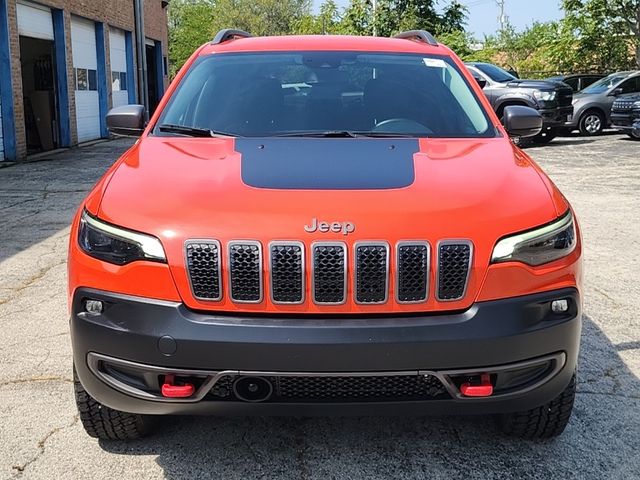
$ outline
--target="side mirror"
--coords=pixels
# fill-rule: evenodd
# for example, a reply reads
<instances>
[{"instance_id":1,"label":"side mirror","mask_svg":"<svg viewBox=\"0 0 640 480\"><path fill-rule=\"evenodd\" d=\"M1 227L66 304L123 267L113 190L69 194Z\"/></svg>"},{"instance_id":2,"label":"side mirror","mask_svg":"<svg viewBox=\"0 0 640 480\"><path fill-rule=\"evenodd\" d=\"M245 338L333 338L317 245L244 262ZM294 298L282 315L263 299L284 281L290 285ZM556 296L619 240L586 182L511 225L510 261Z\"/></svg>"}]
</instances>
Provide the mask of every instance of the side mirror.
<instances>
[{"instance_id":1,"label":"side mirror","mask_svg":"<svg viewBox=\"0 0 640 480\"><path fill-rule=\"evenodd\" d=\"M503 117L503 124L509 135L515 137L531 137L540 133L543 126L543 121L542 117L538 111L530 107L513 105L505 107Z\"/></svg>"},{"instance_id":2,"label":"side mirror","mask_svg":"<svg viewBox=\"0 0 640 480\"><path fill-rule=\"evenodd\" d=\"M474 75L474 78L482 90L483 89L484 89L487 84L487 82L484 78L477 76Z\"/></svg>"},{"instance_id":3,"label":"side mirror","mask_svg":"<svg viewBox=\"0 0 640 480\"><path fill-rule=\"evenodd\" d=\"M117 135L132 136L139 136L143 132L145 125L144 106L132 104L113 108L108 113L106 117L107 126L110 132Z\"/></svg>"},{"instance_id":4,"label":"side mirror","mask_svg":"<svg viewBox=\"0 0 640 480\"><path fill-rule=\"evenodd\" d=\"M616 97L620 95L624 92L623 88L619 87L617 88L616 88L610 92L609 96L613 96Z\"/></svg>"}]
</instances>

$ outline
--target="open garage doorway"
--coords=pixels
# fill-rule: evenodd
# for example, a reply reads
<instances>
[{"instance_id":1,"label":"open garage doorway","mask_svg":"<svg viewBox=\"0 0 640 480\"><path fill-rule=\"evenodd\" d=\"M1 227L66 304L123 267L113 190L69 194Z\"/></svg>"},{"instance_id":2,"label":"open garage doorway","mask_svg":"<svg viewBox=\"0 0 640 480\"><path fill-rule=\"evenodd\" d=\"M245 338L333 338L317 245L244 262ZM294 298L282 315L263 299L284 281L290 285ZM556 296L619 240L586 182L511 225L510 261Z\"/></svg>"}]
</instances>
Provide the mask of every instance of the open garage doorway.
<instances>
[{"instance_id":1,"label":"open garage doorway","mask_svg":"<svg viewBox=\"0 0 640 480\"><path fill-rule=\"evenodd\" d=\"M147 43L145 46L146 50L146 62L147 72L148 90L149 112L149 116L153 115L159 103L159 91L160 86L158 84L158 70L159 66L157 60L157 53L156 49L158 48L156 45Z\"/></svg>"},{"instance_id":2,"label":"open garage doorway","mask_svg":"<svg viewBox=\"0 0 640 480\"><path fill-rule=\"evenodd\" d=\"M59 118L57 102L54 45L53 40L47 40L20 36L20 51L25 127L27 147L27 153L32 154L58 148L59 142Z\"/></svg>"}]
</instances>

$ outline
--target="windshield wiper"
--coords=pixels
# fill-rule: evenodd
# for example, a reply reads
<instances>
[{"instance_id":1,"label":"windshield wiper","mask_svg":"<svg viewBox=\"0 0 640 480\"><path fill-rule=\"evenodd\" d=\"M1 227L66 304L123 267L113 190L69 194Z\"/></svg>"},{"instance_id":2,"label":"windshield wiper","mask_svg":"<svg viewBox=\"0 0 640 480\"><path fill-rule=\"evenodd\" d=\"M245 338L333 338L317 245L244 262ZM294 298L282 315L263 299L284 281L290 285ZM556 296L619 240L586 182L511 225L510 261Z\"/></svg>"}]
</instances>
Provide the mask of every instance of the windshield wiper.
<instances>
[{"instance_id":1,"label":"windshield wiper","mask_svg":"<svg viewBox=\"0 0 640 480\"><path fill-rule=\"evenodd\" d=\"M162 124L158 126L159 130L164 133L176 133L182 135L196 137L207 137L222 136L231 137L235 135L229 133L211 130L210 129L172 124Z\"/></svg>"},{"instance_id":2,"label":"windshield wiper","mask_svg":"<svg viewBox=\"0 0 640 480\"><path fill-rule=\"evenodd\" d=\"M358 136L354 133L349 131L336 131L295 131L272 135L275 137L301 137L324 138L355 138Z\"/></svg>"},{"instance_id":3,"label":"windshield wiper","mask_svg":"<svg viewBox=\"0 0 640 480\"><path fill-rule=\"evenodd\" d=\"M368 137L377 138L375 137L384 138L415 138L425 136L428 134L402 133L391 132L379 131L355 131L357 132L352 132L354 136L359 137Z\"/></svg>"},{"instance_id":4,"label":"windshield wiper","mask_svg":"<svg viewBox=\"0 0 640 480\"><path fill-rule=\"evenodd\" d=\"M335 131L312 131L290 132L273 135L275 137L299 137L322 138L358 138L362 137L401 138L413 138L422 136L418 134L386 132L382 131L356 131L339 130Z\"/></svg>"}]
</instances>

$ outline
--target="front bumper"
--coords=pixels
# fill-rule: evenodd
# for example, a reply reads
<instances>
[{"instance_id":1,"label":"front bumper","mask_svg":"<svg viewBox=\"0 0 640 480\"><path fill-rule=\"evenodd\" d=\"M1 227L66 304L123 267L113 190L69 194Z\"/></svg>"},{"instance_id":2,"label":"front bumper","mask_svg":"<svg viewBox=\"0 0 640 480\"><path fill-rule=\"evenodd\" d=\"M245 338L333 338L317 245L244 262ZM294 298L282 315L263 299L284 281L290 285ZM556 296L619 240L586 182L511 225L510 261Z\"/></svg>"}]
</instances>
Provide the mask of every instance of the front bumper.
<instances>
[{"instance_id":1,"label":"front bumper","mask_svg":"<svg viewBox=\"0 0 640 480\"><path fill-rule=\"evenodd\" d=\"M640 131L640 110L634 110L626 114L612 113L611 116L612 127L623 132L627 132Z\"/></svg>"},{"instance_id":2,"label":"front bumper","mask_svg":"<svg viewBox=\"0 0 640 480\"><path fill-rule=\"evenodd\" d=\"M442 315L399 315L367 318L326 316L290 317L239 316L194 312L179 303L150 300L79 288L73 298L71 326L75 365L79 379L88 393L105 405L118 410L149 414L342 414L413 413L495 413L533 408L555 398L568 384L576 366L581 326L581 301L576 289L568 289L501 300L477 303L467 311ZM549 370L526 385L484 398L462 398L450 384L449 395L427 400L364 402L265 402L219 401L207 395L213 378L218 374L276 376L311 374L338 376L394 373L426 375L455 383L457 377L474 371L483 372L517 371L519 367L548 361ZM162 398L133 381L123 385L109 381L109 368L129 364L143 372L141 376L152 384L158 376L169 372L197 377L209 382L194 398L178 400ZM86 299L100 300L106 305L101 315L84 312ZM568 299L570 308L566 313L552 313L549 302L557 299Z\"/></svg>"},{"instance_id":3,"label":"front bumper","mask_svg":"<svg viewBox=\"0 0 640 480\"><path fill-rule=\"evenodd\" d=\"M543 108L539 110L540 113L543 119L543 125L546 127L560 127L564 125L569 119L573 113L573 106L568 106L564 107L560 107L548 109Z\"/></svg>"}]
</instances>

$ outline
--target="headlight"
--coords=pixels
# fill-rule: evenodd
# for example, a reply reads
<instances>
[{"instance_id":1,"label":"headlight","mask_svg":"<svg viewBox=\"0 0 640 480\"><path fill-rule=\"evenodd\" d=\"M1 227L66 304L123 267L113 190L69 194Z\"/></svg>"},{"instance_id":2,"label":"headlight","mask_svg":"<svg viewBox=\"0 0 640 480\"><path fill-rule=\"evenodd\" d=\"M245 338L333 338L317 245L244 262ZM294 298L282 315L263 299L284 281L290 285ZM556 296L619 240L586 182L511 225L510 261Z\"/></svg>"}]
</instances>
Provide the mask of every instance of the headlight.
<instances>
[{"instance_id":1,"label":"headlight","mask_svg":"<svg viewBox=\"0 0 640 480\"><path fill-rule=\"evenodd\" d=\"M80 220L79 237L79 245L84 252L93 257L113 264L122 265L138 260L166 261L164 250L159 240L152 236L117 227L101 221L89 215L87 211L84 211Z\"/></svg>"},{"instance_id":2,"label":"headlight","mask_svg":"<svg viewBox=\"0 0 640 480\"><path fill-rule=\"evenodd\" d=\"M575 248L577 241L573 218L570 211L566 215L548 225L526 232L507 237L497 242L492 255L492 263L511 261L516 261L535 266L541 265L569 255Z\"/></svg>"},{"instance_id":3,"label":"headlight","mask_svg":"<svg viewBox=\"0 0 640 480\"><path fill-rule=\"evenodd\" d=\"M533 94L536 99L544 101L553 101L556 97L556 91L534 91Z\"/></svg>"},{"instance_id":4,"label":"headlight","mask_svg":"<svg viewBox=\"0 0 640 480\"><path fill-rule=\"evenodd\" d=\"M635 103L634 101L633 108L640 108L640 101L636 101Z\"/></svg>"}]
</instances>

